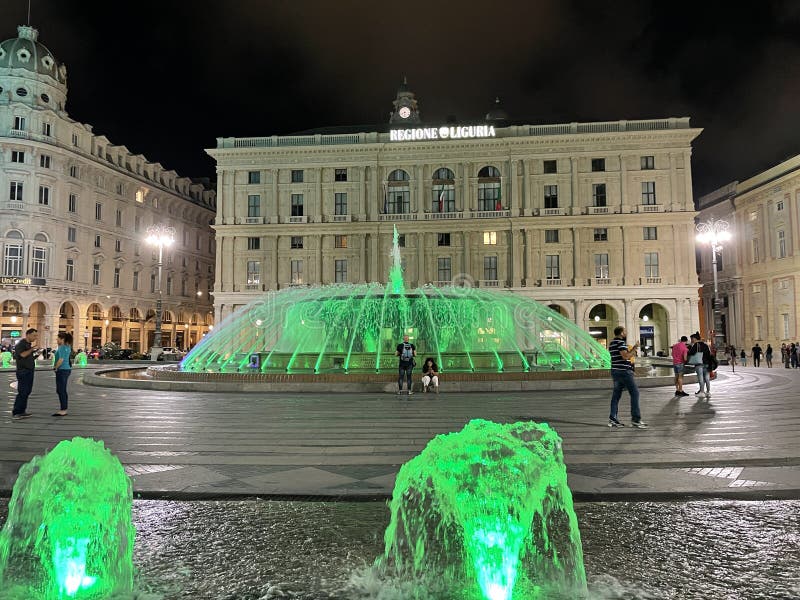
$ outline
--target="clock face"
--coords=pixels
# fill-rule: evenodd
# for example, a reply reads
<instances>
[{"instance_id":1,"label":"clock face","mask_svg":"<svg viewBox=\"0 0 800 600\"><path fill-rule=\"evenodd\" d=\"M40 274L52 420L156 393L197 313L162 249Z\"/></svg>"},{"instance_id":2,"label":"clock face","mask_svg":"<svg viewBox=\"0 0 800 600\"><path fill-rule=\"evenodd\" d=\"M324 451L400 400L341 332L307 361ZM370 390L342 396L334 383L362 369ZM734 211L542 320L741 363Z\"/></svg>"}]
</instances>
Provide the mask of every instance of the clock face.
<instances>
[{"instance_id":1,"label":"clock face","mask_svg":"<svg viewBox=\"0 0 800 600\"><path fill-rule=\"evenodd\" d=\"M404 106L399 109L398 113L400 117L404 119L409 117L411 113L411 111L409 107Z\"/></svg>"}]
</instances>

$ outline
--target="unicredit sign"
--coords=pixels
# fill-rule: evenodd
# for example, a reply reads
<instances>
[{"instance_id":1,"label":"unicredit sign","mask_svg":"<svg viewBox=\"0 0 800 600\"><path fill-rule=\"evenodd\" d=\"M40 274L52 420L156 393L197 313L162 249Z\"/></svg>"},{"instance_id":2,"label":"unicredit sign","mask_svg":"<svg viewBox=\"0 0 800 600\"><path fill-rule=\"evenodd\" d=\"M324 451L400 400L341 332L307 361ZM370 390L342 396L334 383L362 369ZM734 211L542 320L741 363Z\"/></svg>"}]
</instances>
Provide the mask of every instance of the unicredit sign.
<instances>
[{"instance_id":1,"label":"unicredit sign","mask_svg":"<svg viewBox=\"0 0 800 600\"><path fill-rule=\"evenodd\" d=\"M453 139L472 139L479 138L496 137L495 126L478 125L474 126L443 126L436 128L390 129L390 141L413 141L430 140Z\"/></svg>"}]
</instances>

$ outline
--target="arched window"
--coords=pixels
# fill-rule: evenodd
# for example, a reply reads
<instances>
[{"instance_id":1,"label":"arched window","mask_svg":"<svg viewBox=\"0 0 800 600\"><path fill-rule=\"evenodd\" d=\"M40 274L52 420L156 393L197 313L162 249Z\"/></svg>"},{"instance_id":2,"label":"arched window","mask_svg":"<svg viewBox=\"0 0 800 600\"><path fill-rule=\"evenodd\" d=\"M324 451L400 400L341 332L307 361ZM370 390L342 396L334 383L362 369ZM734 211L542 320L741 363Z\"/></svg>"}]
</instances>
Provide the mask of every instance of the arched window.
<instances>
[{"instance_id":1,"label":"arched window","mask_svg":"<svg viewBox=\"0 0 800 600\"><path fill-rule=\"evenodd\" d=\"M499 170L493 166L485 166L478 172L478 211L494 211L502 209L501 194L501 182Z\"/></svg>"},{"instance_id":2,"label":"arched window","mask_svg":"<svg viewBox=\"0 0 800 600\"><path fill-rule=\"evenodd\" d=\"M18 315L22 313L22 309L21 305L18 301L14 300L5 300L2 305L2 312L3 316L9 316Z\"/></svg>"},{"instance_id":3,"label":"arched window","mask_svg":"<svg viewBox=\"0 0 800 600\"><path fill-rule=\"evenodd\" d=\"M447 168L439 168L433 173L432 182L432 213L446 213L455 211L455 184L453 172Z\"/></svg>"},{"instance_id":4,"label":"arched window","mask_svg":"<svg viewBox=\"0 0 800 600\"><path fill-rule=\"evenodd\" d=\"M6 233L7 240L4 244L3 261L3 276L18 277L23 275L24 271L22 233L16 230L11 230Z\"/></svg>"},{"instance_id":5,"label":"arched window","mask_svg":"<svg viewBox=\"0 0 800 600\"><path fill-rule=\"evenodd\" d=\"M122 319L122 312L119 306L115 305L111 307L110 312L110 316L111 320L117 321L121 321Z\"/></svg>"},{"instance_id":6,"label":"arched window","mask_svg":"<svg viewBox=\"0 0 800 600\"><path fill-rule=\"evenodd\" d=\"M164 323L172 323L173 319L173 314L169 311L165 311L163 312L162 321Z\"/></svg>"},{"instance_id":7,"label":"arched window","mask_svg":"<svg viewBox=\"0 0 800 600\"><path fill-rule=\"evenodd\" d=\"M87 315L90 320L98 321L103 320L103 316L102 309L98 303L94 303L89 306L87 311Z\"/></svg>"},{"instance_id":8,"label":"arched window","mask_svg":"<svg viewBox=\"0 0 800 600\"><path fill-rule=\"evenodd\" d=\"M398 169L393 171L389 174L387 189L385 191L385 195L383 211L384 214L406 214L410 212L410 195L409 176L406 171Z\"/></svg>"},{"instance_id":9,"label":"arched window","mask_svg":"<svg viewBox=\"0 0 800 600\"><path fill-rule=\"evenodd\" d=\"M129 319L132 321L137 321L141 320L141 315L140 311L136 308L131 308L129 312Z\"/></svg>"}]
</instances>

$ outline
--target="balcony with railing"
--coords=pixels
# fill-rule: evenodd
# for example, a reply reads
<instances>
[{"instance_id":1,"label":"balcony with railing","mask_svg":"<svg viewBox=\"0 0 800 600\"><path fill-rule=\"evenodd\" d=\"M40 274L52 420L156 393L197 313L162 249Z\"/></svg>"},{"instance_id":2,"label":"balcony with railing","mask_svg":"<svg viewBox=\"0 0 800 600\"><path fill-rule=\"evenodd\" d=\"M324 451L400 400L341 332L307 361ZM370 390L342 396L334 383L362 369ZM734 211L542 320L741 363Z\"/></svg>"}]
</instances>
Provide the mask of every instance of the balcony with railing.
<instances>
[{"instance_id":1,"label":"balcony with railing","mask_svg":"<svg viewBox=\"0 0 800 600\"><path fill-rule=\"evenodd\" d=\"M500 285L500 281L496 279L490 280L479 280L479 287L484 288L497 288L501 287Z\"/></svg>"},{"instance_id":2,"label":"balcony with railing","mask_svg":"<svg viewBox=\"0 0 800 600\"><path fill-rule=\"evenodd\" d=\"M329 216L328 221L336 223L348 222L352 222L352 215L348 214L337 214Z\"/></svg>"},{"instance_id":3,"label":"balcony with railing","mask_svg":"<svg viewBox=\"0 0 800 600\"><path fill-rule=\"evenodd\" d=\"M561 286L562 284L562 279L558 278L559 279L551 278L546 278L544 281L546 286Z\"/></svg>"},{"instance_id":4,"label":"balcony with railing","mask_svg":"<svg viewBox=\"0 0 800 600\"><path fill-rule=\"evenodd\" d=\"M434 281L432 282L434 286L439 287L449 287L453 285L453 284L452 280L440 280L438 281Z\"/></svg>"},{"instance_id":5,"label":"balcony with railing","mask_svg":"<svg viewBox=\"0 0 800 600\"><path fill-rule=\"evenodd\" d=\"M660 285L662 282L662 277L641 277L640 280L640 285L656 285L656 284Z\"/></svg>"},{"instance_id":6,"label":"balcony with railing","mask_svg":"<svg viewBox=\"0 0 800 600\"><path fill-rule=\"evenodd\" d=\"M643 213L655 213L664 212L664 205L654 204L643 204L638 206L638 212Z\"/></svg>"},{"instance_id":7,"label":"balcony with railing","mask_svg":"<svg viewBox=\"0 0 800 600\"><path fill-rule=\"evenodd\" d=\"M308 223L308 215L295 215L286 217L286 223L295 224L304 223Z\"/></svg>"},{"instance_id":8,"label":"balcony with railing","mask_svg":"<svg viewBox=\"0 0 800 600\"><path fill-rule=\"evenodd\" d=\"M587 209L587 214L593 215L600 214L609 214L610 210L609 206L589 206Z\"/></svg>"},{"instance_id":9,"label":"balcony with railing","mask_svg":"<svg viewBox=\"0 0 800 600\"><path fill-rule=\"evenodd\" d=\"M463 219L464 214L462 211L454 212L428 212L424 213L424 220L454 220Z\"/></svg>"},{"instance_id":10,"label":"balcony with railing","mask_svg":"<svg viewBox=\"0 0 800 600\"><path fill-rule=\"evenodd\" d=\"M505 218L510 216L510 210L480 210L472 212L472 218Z\"/></svg>"},{"instance_id":11,"label":"balcony with railing","mask_svg":"<svg viewBox=\"0 0 800 600\"><path fill-rule=\"evenodd\" d=\"M379 215L379 221L417 221L417 213L385 213Z\"/></svg>"},{"instance_id":12,"label":"balcony with railing","mask_svg":"<svg viewBox=\"0 0 800 600\"><path fill-rule=\"evenodd\" d=\"M4 208L10 210L24 210L24 203L20 201L6 201L4 204Z\"/></svg>"},{"instance_id":13,"label":"balcony with railing","mask_svg":"<svg viewBox=\"0 0 800 600\"><path fill-rule=\"evenodd\" d=\"M11 137L27 139L30 137L30 133L28 131L15 129L11 128L9 132L9 136Z\"/></svg>"},{"instance_id":14,"label":"balcony with railing","mask_svg":"<svg viewBox=\"0 0 800 600\"><path fill-rule=\"evenodd\" d=\"M561 216L566 215L566 209L561 207L556 208L545 208L541 209L541 215L546 216Z\"/></svg>"},{"instance_id":15,"label":"balcony with railing","mask_svg":"<svg viewBox=\"0 0 800 600\"><path fill-rule=\"evenodd\" d=\"M607 286L611 285L611 279L606 277L596 277L589 280L590 286Z\"/></svg>"},{"instance_id":16,"label":"balcony with railing","mask_svg":"<svg viewBox=\"0 0 800 600\"><path fill-rule=\"evenodd\" d=\"M269 224L269 217L254 216L252 217L245 217L240 220L244 224Z\"/></svg>"}]
</instances>

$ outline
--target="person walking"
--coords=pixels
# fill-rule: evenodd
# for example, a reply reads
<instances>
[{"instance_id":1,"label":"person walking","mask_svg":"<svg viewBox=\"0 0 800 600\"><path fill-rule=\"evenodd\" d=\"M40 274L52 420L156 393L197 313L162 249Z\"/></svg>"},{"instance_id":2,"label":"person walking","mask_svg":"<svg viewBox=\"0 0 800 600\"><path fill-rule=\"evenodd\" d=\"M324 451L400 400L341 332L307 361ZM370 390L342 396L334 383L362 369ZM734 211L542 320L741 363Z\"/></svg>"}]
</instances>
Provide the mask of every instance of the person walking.
<instances>
[{"instance_id":1,"label":"person walking","mask_svg":"<svg viewBox=\"0 0 800 600\"><path fill-rule=\"evenodd\" d=\"M791 343L789 347L789 354L791 366L793 368L798 368L798 347L796 343Z\"/></svg>"},{"instance_id":2,"label":"person walking","mask_svg":"<svg viewBox=\"0 0 800 600\"><path fill-rule=\"evenodd\" d=\"M17 393L12 411L12 419L17 420L28 418L33 415L27 411L28 398L33 388L36 355L39 349L37 344L38 332L35 328L31 328L26 331L25 337L19 341L15 347L14 352L16 363Z\"/></svg>"},{"instance_id":3,"label":"person walking","mask_svg":"<svg viewBox=\"0 0 800 600\"><path fill-rule=\"evenodd\" d=\"M789 358L788 347L785 343L781 343L781 360L785 368L789 368Z\"/></svg>"},{"instance_id":4,"label":"person walking","mask_svg":"<svg viewBox=\"0 0 800 600\"><path fill-rule=\"evenodd\" d=\"M436 394L439 394L439 377L438 366L432 357L427 357L423 364L422 371L423 375L422 380L424 393L427 393L430 386L433 386Z\"/></svg>"},{"instance_id":5,"label":"person walking","mask_svg":"<svg viewBox=\"0 0 800 600\"><path fill-rule=\"evenodd\" d=\"M60 409L51 416L58 417L63 417L67 415L68 405L68 399L67 386L69 377L71 373L71 359L73 336L69 333L63 332L59 332L57 338L57 348L54 354L54 367L56 382L56 389L58 396L60 405Z\"/></svg>"},{"instance_id":6,"label":"person walking","mask_svg":"<svg viewBox=\"0 0 800 600\"><path fill-rule=\"evenodd\" d=\"M403 335L403 342L397 345L396 354L399 358L398 390L397 394L401 396L403 389L403 380L405 376L407 383L407 395L413 395L413 387L412 372L415 365L414 357L416 356L416 349L414 345L409 342L409 335Z\"/></svg>"},{"instance_id":7,"label":"person walking","mask_svg":"<svg viewBox=\"0 0 800 600\"><path fill-rule=\"evenodd\" d=\"M741 366L746 367L747 361L747 357L746 353L744 349L742 349L740 355Z\"/></svg>"},{"instance_id":8,"label":"person walking","mask_svg":"<svg viewBox=\"0 0 800 600\"><path fill-rule=\"evenodd\" d=\"M773 350L771 346L771 344L768 344L764 354L765 358L765 361L768 368L772 368Z\"/></svg>"},{"instance_id":9,"label":"person walking","mask_svg":"<svg viewBox=\"0 0 800 600\"><path fill-rule=\"evenodd\" d=\"M757 342L753 348L752 346L751 353L753 360L753 367L759 367L762 353L762 349Z\"/></svg>"},{"instance_id":10,"label":"person walking","mask_svg":"<svg viewBox=\"0 0 800 600\"><path fill-rule=\"evenodd\" d=\"M614 337L609 346L609 352L611 356L611 374L613 382L613 388L608 426L613 428L625 426L618 419L618 405L624 388L630 393L631 409L632 426L643 429L647 428L647 424L642 421L639 404L639 391L634 378L634 368L632 360L635 356L640 343L636 343L629 351L626 340L626 331L624 327L618 325L614 330Z\"/></svg>"},{"instance_id":11,"label":"person walking","mask_svg":"<svg viewBox=\"0 0 800 600\"><path fill-rule=\"evenodd\" d=\"M688 364L694 365L698 380L699 390L695 394L696 396L710 398L710 373L714 368L714 362L710 349L706 343L702 341L700 334L697 332L691 335L691 340L692 344L689 350L689 359Z\"/></svg>"},{"instance_id":12,"label":"person walking","mask_svg":"<svg viewBox=\"0 0 800 600\"><path fill-rule=\"evenodd\" d=\"M684 397L690 395L683 391L683 374L684 366L688 358L688 337L682 336L679 341L672 348L672 356L676 390L675 397Z\"/></svg>"}]
</instances>

